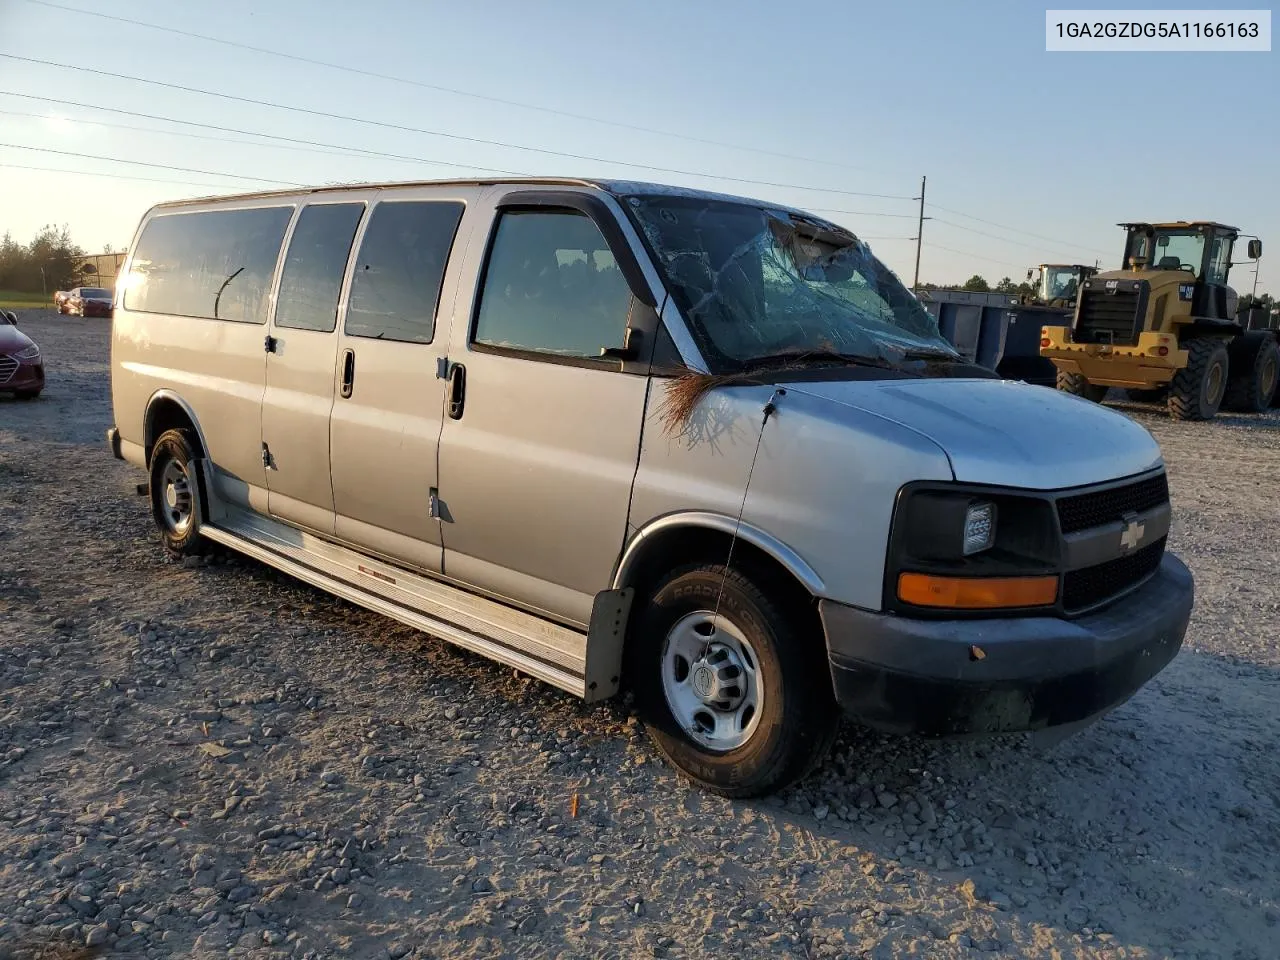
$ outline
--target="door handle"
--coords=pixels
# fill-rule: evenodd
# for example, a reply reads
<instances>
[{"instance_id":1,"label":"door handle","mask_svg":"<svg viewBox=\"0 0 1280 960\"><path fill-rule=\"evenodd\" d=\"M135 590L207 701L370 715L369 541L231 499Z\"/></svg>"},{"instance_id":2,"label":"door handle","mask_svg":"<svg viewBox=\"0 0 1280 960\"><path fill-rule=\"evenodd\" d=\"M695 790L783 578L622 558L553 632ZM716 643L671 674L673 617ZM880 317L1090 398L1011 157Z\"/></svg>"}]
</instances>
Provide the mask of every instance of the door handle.
<instances>
[{"instance_id":1,"label":"door handle","mask_svg":"<svg viewBox=\"0 0 1280 960\"><path fill-rule=\"evenodd\" d=\"M448 413L449 417L456 420L460 419L463 413L465 398L465 368L461 363L456 363L451 366L449 377L449 404Z\"/></svg>"},{"instance_id":2,"label":"door handle","mask_svg":"<svg viewBox=\"0 0 1280 960\"><path fill-rule=\"evenodd\" d=\"M353 350L348 349L344 351L342 374L341 393L342 398L350 398L353 392L355 369L355 358Z\"/></svg>"}]
</instances>

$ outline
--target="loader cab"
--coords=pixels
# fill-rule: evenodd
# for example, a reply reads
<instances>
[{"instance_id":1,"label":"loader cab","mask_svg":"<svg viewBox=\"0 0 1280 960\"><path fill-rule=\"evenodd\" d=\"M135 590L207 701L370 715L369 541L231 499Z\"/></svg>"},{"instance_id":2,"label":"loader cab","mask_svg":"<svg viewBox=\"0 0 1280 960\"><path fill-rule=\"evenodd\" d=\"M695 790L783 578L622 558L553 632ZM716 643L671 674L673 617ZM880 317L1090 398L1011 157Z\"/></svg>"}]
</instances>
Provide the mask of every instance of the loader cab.
<instances>
[{"instance_id":1,"label":"loader cab","mask_svg":"<svg viewBox=\"0 0 1280 960\"><path fill-rule=\"evenodd\" d=\"M1028 282L1038 276L1036 288L1036 302L1046 305L1073 307L1080 288L1086 279L1096 273L1096 268L1078 264L1041 264L1028 271Z\"/></svg>"},{"instance_id":2,"label":"loader cab","mask_svg":"<svg viewBox=\"0 0 1280 960\"><path fill-rule=\"evenodd\" d=\"M1179 283L1179 299L1191 301L1191 316L1212 320L1230 321L1234 316L1237 296L1227 284L1234 244L1240 234L1237 228L1214 222L1176 222L1159 224L1139 223L1120 224L1127 232L1123 267L1136 273L1177 273L1185 276L1185 281ZM1249 258L1255 259L1261 255L1261 242L1255 238L1248 243Z\"/></svg>"}]
</instances>

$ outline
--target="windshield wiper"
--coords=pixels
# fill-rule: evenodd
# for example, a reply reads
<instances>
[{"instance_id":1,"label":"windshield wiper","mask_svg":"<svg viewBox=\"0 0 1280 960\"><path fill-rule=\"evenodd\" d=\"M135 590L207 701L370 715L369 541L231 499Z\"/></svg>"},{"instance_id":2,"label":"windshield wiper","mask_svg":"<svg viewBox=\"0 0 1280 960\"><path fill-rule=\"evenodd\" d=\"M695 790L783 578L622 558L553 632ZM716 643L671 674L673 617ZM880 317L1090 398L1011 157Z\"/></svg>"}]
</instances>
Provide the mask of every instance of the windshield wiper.
<instances>
[{"instance_id":1,"label":"windshield wiper","mask_svg":"<svg viewBox=\"0 0 1280 960\"><path fill-rule=\"evenodd\" d=\"M886 369L894 369L894 364L882 358L859 354L827 351L812 351L810 352L784 352L754 357L744 362L744 368L753 369L772 367L794 367L824 364L865 366Z\"/></svg>"},{"instance_id":2,"label":"windshield wiper","mask_svg":"<svg viewBox=\"0 0 1280 960\"><path fill-rule=\"evenodd\" d=\"M903 360L942 360L961 363L966 362L960 354L942 350L928 349L907 350L901 354Z\"/></svg>"}]
</instances>

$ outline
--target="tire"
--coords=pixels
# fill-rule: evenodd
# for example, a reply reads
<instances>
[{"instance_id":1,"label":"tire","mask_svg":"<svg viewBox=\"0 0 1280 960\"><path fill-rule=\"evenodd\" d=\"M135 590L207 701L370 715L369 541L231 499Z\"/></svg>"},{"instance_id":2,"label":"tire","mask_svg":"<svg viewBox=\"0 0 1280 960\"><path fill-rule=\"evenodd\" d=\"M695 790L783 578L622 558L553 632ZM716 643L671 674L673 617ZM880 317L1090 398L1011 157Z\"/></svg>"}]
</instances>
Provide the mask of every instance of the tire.
<instances>
[{"instance_id":1,"label":"tire","mask_svg":"<svg viewBox=\"0 0 1280 960\"><path fill-rule=\"evenodd\" d=\"M1227 347L1220 338L1194 338L1183 344L1189 353L1188 365L1176 373L1170 384L1168 407L1170 415L1175 419L1187 421L1200 421L1212 419L1220 409L1228 381L1229 359Z\"/></svg>"},{"instance_id":2,"label":"tire","mask_svg":"<svg viewBox=\"0 0 1280 960\"><path fill-rule=\"evenodd\" d=\"M1238 337L1231 342L1228 352L1230 375L1222 403L1224 409L1241 412L1258 413L1268 410L1277 392L1277 383L1280 378L1280 355L1275 338L1270 332L1251 332Z\"/></svg>"},{"instance_id":3,"label":"tire","mask_svg":"<svg viewBox=\"0 0 1280 960\"><path fill-rule=\"evenodd\" d=\"M797 619L745 574L716 565L692 565L673 572L656 587L627 646L627 677L647 729L659 751L680 773L709 791L732 799L770 794L804 777L824 758L834 738L839 718L821 639L797 629ZM708 681L699 696L698 677ZM722 718L723 726L705 722Z\"/></svg>"},{"instance_id":4,"label":"tire","mask_svg":"<svg viewBox=\"0 0 1280 960\"><path fill-rule=\"evenodd\" d=\"M194 464L196 444L193 434L189 430L173 429L162 434L155 443L151 456L149 490L153 518L160 533L163 546L170 556L179 559L191 556L205 556L214 552L214 545L201 535L199 509L202 490Z\"/></svg>"},{"instance_id":5,"label":"tire","mask_svg":"<svg viewBox=\"0 0 1280 960\"><path fill-rule=\"evenodd\" d=\"M1090 383L1082 374L1059 371L1056 377L1056 387L1060 391L1082 397L1093 402L1100 403L1106 396L1109 388L1103 385Z\"/></svg>"}]
</instances>

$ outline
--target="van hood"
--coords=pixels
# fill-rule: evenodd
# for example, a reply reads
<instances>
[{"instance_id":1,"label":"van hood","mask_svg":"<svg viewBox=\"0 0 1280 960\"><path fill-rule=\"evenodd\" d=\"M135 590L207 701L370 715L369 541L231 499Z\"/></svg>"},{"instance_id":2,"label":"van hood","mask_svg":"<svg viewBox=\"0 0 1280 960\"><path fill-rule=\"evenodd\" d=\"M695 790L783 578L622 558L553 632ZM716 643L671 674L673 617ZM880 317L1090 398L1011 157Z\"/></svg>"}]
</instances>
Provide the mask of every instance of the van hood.
<instances>
[{"instance_id":1,"label":"van hood","mask_svg":"<svg viewBox=\"0 0 1280 960\"><path fill-rule=\"evenodd\" d=\"M956 481L1043 490L1059 489L1109 481L1140 473L1162 464L1160 448L1149 432L1131 419L1095 403L1050 388L1003 380L930 378L915 380L843 381L784 384L786 390L804 393L881 417L927 437L947 453Z\"/></svg>"}]
</instances>

